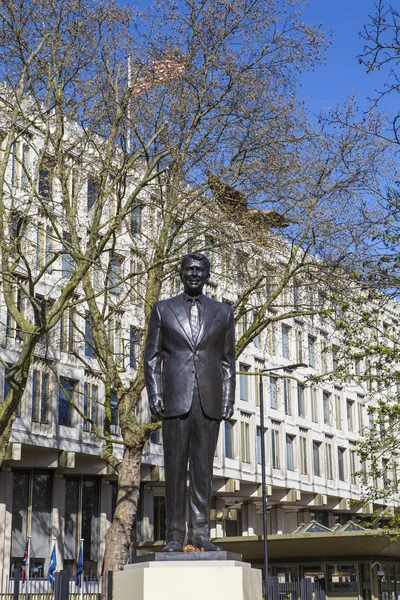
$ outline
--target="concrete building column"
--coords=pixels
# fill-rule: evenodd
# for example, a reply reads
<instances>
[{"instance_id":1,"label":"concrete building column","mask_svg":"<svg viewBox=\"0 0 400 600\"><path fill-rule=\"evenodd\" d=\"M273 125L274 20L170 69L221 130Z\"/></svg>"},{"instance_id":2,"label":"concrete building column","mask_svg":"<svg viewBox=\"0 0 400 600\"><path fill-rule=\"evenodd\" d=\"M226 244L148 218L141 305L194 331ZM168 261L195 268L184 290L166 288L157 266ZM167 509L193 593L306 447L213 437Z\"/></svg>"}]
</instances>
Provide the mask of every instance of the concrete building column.
<instances>
[{"instance_id":1,"label":"concrete building column","mask_svg":"<svg viewBox=\"0 0 400 600\"><path fill-rule=\"evenodd\" d=\"M60 570L63 568L63 557L65 522L65 500L66 486L65 479L58 476L54 477L53 490L53 497L52 522L52 537L55 538L57 558L57 569Z\"/></svg>"},{"instance_id":2,"label":"concrete building column","mask_svg":"<svg viewBox=\"0 0 400 600\"><path fill-rule=\"evenodd\" d=\"M103 559L105 551L105 538L107 531L111 524L112 520L112 488L108 481L106 480L102 482L100 489L100 529L98 563L98 575L100 576L102 571Z\"/></svg>"},{"instance_id":3,"label":"concrete building column","mask_svg":"<svg viewBox=\"0 0 400 600\"><path fill-rule=\"evenodd\" d=\"M141 505L142 511L139 536L141 541L154 541L154 495L152 490L144 489L142 491Z\"/></svg>"},{"instance_id":4,"label":"concrete building column","mask_svg":"<svg viewBox=\"0 0 400 600\"><path fill-rule=\"evenodd\" d=\"M9 576L10 566L11 544L12 520L13 483L13 473L10 471L0 471L0 590L5 588L6 582Z\"/></svg>"},{"instance_id":5,"label":"concrete building column","mask_svg":"<svg viewBox=\"0 0 400 600\"><path fill-rule=\"evenodd\" d=\"M248 536L252 536L256 535L256 505L253 503L247 503L249 502L243 504L243 513L246 512L246 519L247 525L246 529L243 533L243 535Z\"/></svg>"},{"instance_id":6,"label":"concrete building column","mask_svg":"<svg viewBox=\"0 0 400 600\"><path fill-rule=\"evenodd\" d=\"M284 525L284 509L278 506L271 507L271 529L268 533L275 534L281 534L285 532Z\"/></svg>"},{"instance_id":7,"label":"concrete building column","mask_svg":"<svg viewBox=\"0 0 400 600\"><path fill-rule=\"evenodd\" d=\"M225 535L223 521L217 519L211 522L215 525L210 527L210 538L222 537ZM225 501L217 497L215 500L215 508L216 512L217 512L225 508Z\"/></svg>"}]
</instances>

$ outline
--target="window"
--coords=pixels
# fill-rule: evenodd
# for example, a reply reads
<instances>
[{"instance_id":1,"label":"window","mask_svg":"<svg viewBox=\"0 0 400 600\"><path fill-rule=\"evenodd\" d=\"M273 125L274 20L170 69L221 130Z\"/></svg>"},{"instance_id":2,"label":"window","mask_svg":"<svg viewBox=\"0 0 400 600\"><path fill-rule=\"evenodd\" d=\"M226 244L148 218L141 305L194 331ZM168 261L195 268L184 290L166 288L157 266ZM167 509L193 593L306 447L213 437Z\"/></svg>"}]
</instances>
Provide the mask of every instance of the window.
<instances>
[{"instance_id":1,"label":"window","mask_svg":"<svg viewBox=\"0 0 400 600\"><path fill-rule=\"evenodd\" d=\"M100 494L99 481L96 477L65 477L65 510L64 533L64 565L70 568L74 565L77 555L77 549L80 539L84 538L85 542L83 546L83 566L85 573L93 573L97 570L100 516L100 507L99 498ZM114 487L111 500L115 499ZM116 503L112 503L113 508Z\"/></svg>"},{"instance_id":2,"label":"window","mask_svg":"<svg viewBox=\"0 0 400 600\"><path fill-rule=\"evenodd\" d=\"M308 335L308 363L311 368L316 368L315 352L315 348L316 338L312 336Z\"/></svg>"},{"instance_id":3,"label":"window","mask_svg":"<svg viewBox=\"0 0 400 600\"><path fill-rule=\"evenodd\" d=\"M109 292L116 295L121 292L121 273L122 259L119 257L113 257L110 262L109 281Z\"/></svg>"},{"instance_id":4,"label":"window","mask_svg":"<svg viewBox=\"0 0 400 600\"><path fill-rule=\"evenodd\" d=\"M291 413L291 380L287 378L283 378L283 387L284 407L284 411L285 413L290 415Z\"/></svg>"},{"instance_id":5,"label":"window","mask_svg":"<svg viewBox=\"0 0 400 600\"><path fill-rule=\"evenodd\" d=\"M253 338L253 342L254 346L256 349L260 349L260 340L261 338L260 333ZM257 314L255 311L253 314L253 325L256 320L257 318Z\"/></svg>"},{"instance_id":6,"label":"window","mask_svg":"<svg viewBox=\"0 0 400 600\"><path fill-rule=\"evenodd\" d=\"M62 426L72 427L72 406L69 400L73 401L74 393L76 382L65 378L60 378L58 400L58 424Z\"/></svg>"},{"instance_id":7,"label":"window","mask_svg":"<svg viewBox=\"0 0 400 600\"><path fill-rule=\"evenodd\" d=\"M356 596L358 591L357 574L358 569L356 565L352 564L337 564L333 565L328 565L328 589L331 596L346 594L347 591Z\"/></svg>"},{"instance_id":8,"label":"window","mask_svg":"<svg viewBox=\"0 0 400 600\"><path fill-rule=\"evenodd\" d=\"M328 343L326 338L322 338L321 343L321 361L322 373L324 374L328 373L329 369L328 356Z\"/></svg>"},{"instance_id":9,"label":"window","mask_svg":"<svg viewBox=\"0 0 400 600\"><path fill-rule=\"evenodd\" d=\"M75 349L75 307L68 307L64 312L60 320L60 350L63 352L73 353Z\"/></svg>"},{"instance_id":10,"label":"window","mask_svg":"<svg viewBox=\"0 0 400 600\"><path fill-rule=\"evenodd\" d=\"M350 481L354 486L357 482L356 475L358 470L357 465L357 454L356 450L350 450ZM383 481L385 486L389 483L387 476L388 475L387 466L388 461L382 461L383 469ZM384 467L386 462L386 470Z\"/></svg>"},{"instance_id":11,"label":"window","mask_svg":"<svg viewBox=\"0 0 400 600\"><path fill-rule=\"evenodd\" d=\"M137 206L136 206L132 208L131 213L131 219L130 226L132 235L136 236L137 237L141 235L142 227L142 208Z\"/></svg>"},{"instance_id":12,"label":"window","mask_svg":"<svg viewBox=\"0 0 400 600\"><path fill-rule=\"evenodd\" d=\"M31 536L30 569L30 578L45 578L44 564L49 555L49 542L51 535L51 512L53 483L52 478L52 473L38 470L29 471L15 470L13 477L13 491L11 538L11 563L21 562L24 554L27 536Z\"/></svg>"},{"instance_id":13,"label":"window","mask_svg":"<svg viewBox=\"0 0 400 600\"><path fill-rule=\"evenodd\" d=\"M247 422L241 421L241 456L242 462L250 463L250 448L249 427L249 423Z\"/></svg>"},{"instance_id":14,"label":"window","mask_svg":"<svg viewBox=\"0 0 400 600\"><path fill-rule=\"evenodd\" d=\"M304 474L308 474L307 455L307 440L306 435L301 435L300 438L300 463L301 473Z\"/></svg>"},{"instance_id":15,"label":"window","mask_svg":"<svg viewBox=\"0 0 400 600\"><path fill-rule=\"evenodd\" d=\"M257 464L262 464L262 437L261 428L257 427L256 435L257 455Z\"/></svg>"},{"instance_id":16,"label":"window","mask_svg":"<svg viewBox=\"0 0 400 600\"><path fill-rule=\"evenodd\" d=\"M325 448L326 470L326 475L327 479L332 480L333 478L333 470L332 451L332 447L331 442L326 442L325 444Z\"/></svg>"},{"instance_id":17,"label":"window","mask_svg":"<svg viewBox=\"0 0 400 600\"><path fill-rule=\"evenodd\" d=\"M277 352L277 341L276 326L273 322L268 325L267 331L268 351L271 356L276 356Z\"/></svg>"},{"instance_id":18,"label":"window","mask_svg":"<svg viewBox=\"0 0 400 600\"><path fill-rule=\"evenodd\" d=\"M324 424L329 425L331 425L331 417L330 402L331 394L328 392L324 391L323 394L323 406Z\"/></svg>"},{"instance_id":19,"label":"window","mask_svg":"<svg viewBox=\"0 0 400 600\"><path fill-rule=\"evenodd\" d=\"M240 400L244 401L248 401L248 376L244 374L240 374L239 376L240 392ZM244 372L248 372L251 368L247 365L240 363L239 366L239 371Z\"/></svg>"},{"instance_id":20,"label":"window","mask_svg":"<svg viewBox=\"0 0 400 600\"><path fill-rule=\"evenodd\" d=\"M97 384L86 382L84 384L83 413L86 418L83 423L83 431L94 431L97 423L97 414L98 392L98 388Z\"/></svg>"},{"instance_id":21,"label":"window","mask_svg":"<svg viewBox=\"0 0 400 600\"><path fill-rule=\"evenodd\" d=\"M117 394L113 391L111 391L110 396L111 421L110 426L110 433L113 434L118 435L120 431L119 430L119 422L118 403Z\"/></svg>"},{"instance_id":22,"label":"window","mask_svg":"<svg viewBox=\"0 0 400 600\"><path fill-rule=\"evenodd\" d=\"M71 254L72 252L72 247L71 238L68 233L64 232L63 237L63 242L62 267L62 275L67 278L71 278L74 268L74 260Z\"/></svg>"},{"instance_id":23,"label":"window","mask_svg":"<svg viewBox=\"0 0 400 600\"><path fill-rule=\"evenodd\" d=\"M301 417L305 417L305 406L304 399L305 389L304 385L301 384L297 382L297 390L298 410L298 416Z\"/></svg>"},{"instance_id":24,"label":"window","mask_svg":"<svg viewBox=\"0 0 400 600\"><path fill-rule=\"evenodd\" d=\"M32 374L32 422L47 424L48 422L49 392L49 376L47 373L43 373L35 369Z\"/></svg>"},{"instance_id":25,"label":"window","mask_svg":"<svg viewBox=\"0 0 400 600\"><path fill-rule=\"evenodd\" d=\"M277 387L276 378L272 376L271 375L269 379L270 387L270 407L274 409L277 409Z\"/></svg>"},{"instance_id":26,"label":"window","mask_svg":"<svg viewBox=\"0 0 400 600\"><path fill-rule=\"evenodd\" d=\"M303 363L303 334L301 330L297 330L296 333L296 361L299 363Z\"/></svg>"},{"instance_id":27,"label":"window","mask_svg":"<svg viewBox=\"0 0 400 600\"><path fill-rule=\"evenodd\" d=\"M162 430L160 429L153 431L150 436L150 439L151 443L159 445L162 445Z\"/></svg>"},{"instance_id":28,"label":"window","mask_svg":"<svg viewBox=\"0 0 400 600\"><path fill-rule=\"evenodd\" d=\"M382 459L382 478L383 486L386 487L391 484L391 482L389 478L389 459ZM352 453L354 452L354 466L355 468L356 462L356 458L355 451L351 451L350 458L352 461ZM357 471L354 467L354 473ZM356 481L353 482L356 483Z\"/></svg>"},{"instance_id":29,"label":"window","mask_svg":"<svg viewBox=\"0 0 400 600\"><path fill-rule=\"evenodd\" d=\"M8 375L9 368L5 367L4 374L4 379L3 398L3 402L5 401L8 395L11 390L11 387L9 382L7 378L7 373Z\"/></svg>"},{"instance_id":30,"label":"window","mask_svg":"<svg viewBox=\"0 0 400 600\"><path fill-rule=\"evenodd\" d=\"M357 395L358 403L357 401L358 413L358 430L360 434L362 434L364 426L364 397L360 395Z\"/></svg>"},{"instance_id":31,"label":"window","mask_svg":"<svg viewBox=\"0 0 400 600\"><path fill-rule=\"evenodd\" d=\"M256 406L260 406L260 390L260 386L263 386L263 377L264 376L260 375L254 378L255 390L255 402ZM257 366L257 363L256 366L256 370L259 371L264 367L262 366ZM261 393L263 393L263 389L262 391Z\"/></svg>"},{"instance_id":32,"label":"window","mask_svg":"<svg viewBox=\"0 0 400 600\"><path fill-rule=\"evenodd\" d=\"M339 389L335 387L334 401L335 399L335 410L336 428L341 430L342 426L342 421L341 400L341 393Z\"/></svg>"},{"instance_id":33,"label":"window","mask_svg":"<svg viewBox=\"0 0 400 600\"><path fill-rule=\"evenodd\" d=\"M347 398L346 403L347 423L348 431L354 431L354 413L353 415L354 409L354 401Z\"/></svg>"},{"instance_id":34,"label":"window","mask_svg":"<svg viewBox=\"0 0 400 600\"><path fill-rule=\"evenodd\" d=\"M282 357L285 358L290 358L290 327L286 326L287 325L282 325Z\"/></svg>"},{"instance_id":35,"label":"window","mask_svg":"<svg viewBox=\"0 0 400 600\"><path fill-rule=\"evenodd\" d=\"M271 431L271 455L272 467L276 469L280 469L279 450L279 431L276 429L272 428Z\"/></svg>"},{"instance_id":36,"label":"window","mask_svg":"<svg viewBox=\"0 0 400 600\"><path fill-rule=\"evenodd\" d=\"M295 436L294 436L287 434L286 437L286 465L288 470L295 470L294 457L294 450Z\"/></svg>"},{"instance_id":37,"label":"window","mask_svg":"<svg viewBox=\"0 0 400 600\"><path fill-rule=\"evenodd\" d=\"M22 153L21 176L21 189L25 190L25 191L29 189L29 145L24 143L22 146Z\"/></svg>"},{"instance_id":38,"label":"window","mask_svg":"<svg viewBox=\"0 0 400 600\"><path fill-rule=\"evenodd\" d=\"M139 344L140 339L137 331L135 327L131 326L130 329L130 334L129 357L129 366L133 369L137 369L138 364Z\"/></svg>"},{"instance_id":39,"label":"window","mask_svg":"<svg viewBox=\"0 0 400 600\"><path fill-rule=\"evenodd\" d=\"M224 424L225 432L225 456L228 458L234 458L234 449L233 430L234 424L230 421L225 420L225 426Z\"/></svg>"},{"instance_id":40,"label":"window","mask_svg":"<svg viewBox=\"0 0 400 600\"><path fill-rule=\"evenodd\" d=\"M42 199L51 201L52 196L52 182L51 163L47 160L43 160L39 167L38 184L38 192Z\"/></svg>"},{"instance_id":41,"label":"window","mask_svg":"<svg viewBox=\"0 0 400 600\"><path fill-rule=\"evenodd\" d=\"M321 443L316 441L313 441L313 465L314 475L319 476L321 476L320 461L320 451Z\"/></svg>"},{"instance_id":42,"label":"window","mask_svg":"<svg viewBox=\"0 0 400 600\"><path fill-rule=\"evenodd\" d=\"M318 421L318 390L316 387L312 387L311 390L311 411L312 421L315 423L319 422Z\"/></svg>"},{"instance_id":43,"label":"window","mask_svg":"<svg viewBox=\"0 0 400 600\"><path fill-rule=\"evenodd\" d=\"M95 355L94 340L91 315L89 311L86 311L85 322L85 357L94 357Z\"/></svg>"},{"instance_id":44,"label":"window","mask_svg":"<svg viewBox=\"0 0 400 600\"><path fill-rule=\"evenodd\" d=\"M92 178L88 178L87 185L87 210L90 211L93 207L95 204L98 197L99 191L99 185L98 181Z\"/></svg>"},{"instance_id":45,"label":"window","mask_svg":"<svg viewBox=\"0 0 400 600\"><path fill-rule=\"evenodd\" d=\"M346 449L344 448L339 447L338 450L338 476L340 481L345 481L345 457Z\"/></svg>"}]
</instances>

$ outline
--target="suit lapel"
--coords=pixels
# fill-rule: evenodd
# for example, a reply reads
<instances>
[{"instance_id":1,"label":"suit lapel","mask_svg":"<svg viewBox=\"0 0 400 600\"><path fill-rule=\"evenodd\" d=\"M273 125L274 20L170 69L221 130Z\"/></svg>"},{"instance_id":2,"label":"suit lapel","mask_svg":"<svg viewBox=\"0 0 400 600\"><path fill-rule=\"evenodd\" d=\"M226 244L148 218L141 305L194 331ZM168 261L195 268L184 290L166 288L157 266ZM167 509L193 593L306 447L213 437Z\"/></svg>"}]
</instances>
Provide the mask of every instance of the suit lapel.
<instances>
[{"instance_id":1,"label":"suit lapel","mask_svg":"<svg viewBox=\"0 0 400 600\"><path fill-rule=\"evenodd\" d=\"M181 294L173 299L169 306L174 314L179 324L187 337L189 341L191 346L193 347L192 331L186 310L184 306L183 295Z\"/></svg>"},{"instance_id":2,"label":"suit lapel","mask_svg":"<svg viewBox=\"0 0 400 600\"><path fill-rule=\"evenodd\" d=\"M207 332L213 321L216 315L219 310L218 305L217 308L211 300L205 295L205 308L201 327L195 345L198 346ZM190 328L190 322L189 324L189 330Z\"/></svg>"}]
</instances>

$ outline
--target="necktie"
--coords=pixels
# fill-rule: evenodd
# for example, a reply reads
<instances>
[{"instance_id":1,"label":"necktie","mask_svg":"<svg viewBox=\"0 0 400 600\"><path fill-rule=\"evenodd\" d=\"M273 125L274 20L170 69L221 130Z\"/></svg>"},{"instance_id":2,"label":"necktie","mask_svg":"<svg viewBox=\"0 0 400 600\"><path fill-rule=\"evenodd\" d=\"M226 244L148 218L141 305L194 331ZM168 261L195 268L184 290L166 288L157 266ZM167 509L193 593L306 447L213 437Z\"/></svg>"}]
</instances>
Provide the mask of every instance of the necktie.
<instances>
[{"instance_id":1,"label":"necktie","mask_svg":"<svg viewBox=\"0 0 400 600\"><path fill-rule=\"evenodd\" d=\"M200 326L200 304L198 300L191 298L190 315L190 322L193 338L196 342L199 332Z\"/></svg>"}]
</instances>

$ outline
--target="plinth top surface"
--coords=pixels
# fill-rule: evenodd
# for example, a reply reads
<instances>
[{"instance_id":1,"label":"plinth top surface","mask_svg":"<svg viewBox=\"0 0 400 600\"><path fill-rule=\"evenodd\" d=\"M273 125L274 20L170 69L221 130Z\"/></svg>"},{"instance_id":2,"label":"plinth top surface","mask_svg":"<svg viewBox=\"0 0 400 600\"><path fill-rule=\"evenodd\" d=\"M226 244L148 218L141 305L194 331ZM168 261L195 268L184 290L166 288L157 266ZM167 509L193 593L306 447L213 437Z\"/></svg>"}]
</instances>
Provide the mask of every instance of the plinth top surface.
<instances>
[{"instance_id":1,"label":"plinth top surface","mask_svg":"<svg viewBox=\"0 0 400 600\"><path fill-rule=\"evenodd\" d=\"M160 552L148 553L138 556L132 558L132 564L148 562L190 561L224 561L228 560L233 561L242 561L242 555L237 553L226 551L210 551L208 552Z\"/></svg>"}]
</instances>

